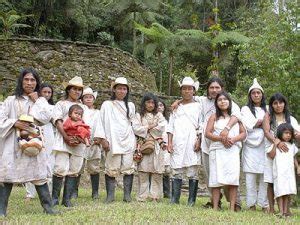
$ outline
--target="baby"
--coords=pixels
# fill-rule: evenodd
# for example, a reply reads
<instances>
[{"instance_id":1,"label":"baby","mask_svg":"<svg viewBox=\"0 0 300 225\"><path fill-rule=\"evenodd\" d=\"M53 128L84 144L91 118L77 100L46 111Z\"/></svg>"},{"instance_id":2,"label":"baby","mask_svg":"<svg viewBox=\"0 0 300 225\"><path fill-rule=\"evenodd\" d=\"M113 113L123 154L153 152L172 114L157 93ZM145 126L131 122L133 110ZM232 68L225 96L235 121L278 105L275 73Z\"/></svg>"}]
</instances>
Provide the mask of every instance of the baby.
<instances>
[{"instance_id":1,"label":"baby","mask_svg":"<svg viewBox=\"0 0 300 225\"><path fill-rule=\"evenodd\" d=\"M91 136L90 127L86 125L82 119L84 109L79 105L77 104L70 106L68 114L69 118L63 123L63 126L64 130L68 136L75 136L80 138L84 140L84 144L88 147L90 146L90 134Z\"/></svg>"}]
</instances>

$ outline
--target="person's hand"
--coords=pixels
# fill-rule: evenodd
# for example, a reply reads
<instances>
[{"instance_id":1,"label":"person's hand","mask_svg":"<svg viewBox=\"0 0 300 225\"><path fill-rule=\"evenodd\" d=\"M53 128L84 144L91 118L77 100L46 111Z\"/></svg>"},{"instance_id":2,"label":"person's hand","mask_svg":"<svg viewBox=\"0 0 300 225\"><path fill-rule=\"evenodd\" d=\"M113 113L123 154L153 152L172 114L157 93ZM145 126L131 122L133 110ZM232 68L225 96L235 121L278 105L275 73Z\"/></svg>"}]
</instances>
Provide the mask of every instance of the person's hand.
<instances>
[{"instance_id":1,"label":"person's hand","mask_svg":"<svg viewBox=\"0 0 300 225\"><path fill-rule=\"evenodd\" d=\"M111 150L110 149L109 142L105 139L103 139L101 143L103 150L107 152Z\"/></svg>"},{"instance_id":2,"label":"person's hand","mask_svg":"<svg viewBox=\"0 0 300 225\"><path fill-rule=\"evenodd\" d=\"M153 129L153 128L157 127L158 123L156 122L152 124L149 124L148 129L149 130Z\"/></svg>"},{"instance_id":3,"label":"person's hand","mask_svg":"<svg viewBox=\"0 0 300 225\"><path fill-rule=\"evenodd\" d=\"M289 150L287 145L283 142L279 142L277 146L280 151L283 152L288 152L288 150Z\"/></svg>"},{"instance_id":4,"label":"person's hand","mask_svg":"<svg viewBox=\"0 0 300 225\"><path fill-rule=\"evenodd\" d=\"M170 108L171 108L171 111L176 111L176 110L178 107L181 101L182 100L177 100L173 103L172 104Z\"/></svg>"},{"instance_id":5,"label":"person's hand","mask_svg":"<svg viewBox=\"0 0 300 225\"><path fill-rule=\"evenodd\" d=\"M224 130L220 133L220 137L222 138L222 143L225 143L228 137L229 131L226 129L222 129Z\"/></svg>"},{"instance_id":6,"label":"person's hand","mask_svg":"<svg viewBox=\"0 0 300 225\"><path fill-rule=\"evenodd\" d=\"M33 92L29 94L28 93L28 97L34 102L36 102L39 97L37 92Z\"/></svg>"},{"instance_id":7,"label":"person's hand","mask_svg":"<svg viewBox=\"0 0 300 225\"><path fill-rule=\"evenodd\" d=\"M70 146L73 147L78 146L76 145L80 144L80 141L74 136L69 136L67 135L63 137L65 142Z\"/></svg>"},{"instance_id":8,"label":"person's hand","mask_svg":"<svg viewBox=\"0 0 300 225\"><path fill-rule=\"evenodd\" d=\"M17 120L14 125L14 127L20 129L20 130L24 130L29 131L30 128L29 123L23 121Z\"/></svg>"},{"instance_id":9,"label":"person's hand","mask_svg":"<svg viewBox=\"0 0 300 225\"><path fill-rule=\"evenodd\" d=\"M262 127L263 120L259 119L255 125L254 127L258 128Z\"/></svg>"},{"instance_id":10,"label":"person's hand","mask_svg":"<svg viewBox=\"0 0 300 225\"><path fill-rule=\"evenodd\" d=\"M298 166L297 169L297 176L300 176L300 166Z\"/></svg>"},{"instance_id":11,"label":"person's hand","mask_svg":"<svg viewBox=\"0 0 300 225\"><path fill-rule=\"evenodd\" d=\"M101 143L101 139L96 137L93 139L93 145L100 145Z\"/></svg>"},{"instance_id":12,"label":"person's hand","mask_svg":"<svg viewBox=\"0 0 300 225\"><path fill-rule=\"evenodd\" d=\"M173 148L173 144L172 143L168 143L167 147L167 151L170 153L173 153L174 152Z\"/></svg>"},{"instance_id":13,"label":"person's hand","mask_svg":"<svg viewBox=\"0 0 300 225\"><path fill-rule=\"evenodd\" d=\"M201 138L197 138L195 143L194 146L194 150L195 152L199 152L201 149Z\"/></svg>"}]
</instances>

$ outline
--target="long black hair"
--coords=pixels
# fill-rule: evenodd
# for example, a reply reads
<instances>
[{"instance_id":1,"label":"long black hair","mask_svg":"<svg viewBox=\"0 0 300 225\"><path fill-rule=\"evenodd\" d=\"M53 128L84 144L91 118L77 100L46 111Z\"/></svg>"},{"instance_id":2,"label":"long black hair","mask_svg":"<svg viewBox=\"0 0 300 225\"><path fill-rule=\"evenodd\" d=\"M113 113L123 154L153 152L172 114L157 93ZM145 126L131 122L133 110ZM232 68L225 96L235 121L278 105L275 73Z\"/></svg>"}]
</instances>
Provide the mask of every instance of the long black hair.
<instances>
[{"instance_id":1,"label":"long black hair","mask_svg":"<svg viewBox=\"0 0 300 225\"><path fill-rule=\"evenodd\" d=\"M283 111L286 123L291 123L290 116L290 114L288 106L288 102L285 96L280 93L274 93L276 94L272 95L269 101L269 105L270 121L270 125L276 126L276 120L275 113L273 109L272 105L276 100L284 103L284 107Z\"/></svg>"},{"instance_id":2,"label":"long black hair","mask_svg":"<svg viewBox=\"0 0 300 225\"><path fill-rule=\"evenodd\" d=\"M256 117L255 106L255 105L251 97L251 93L253 89L249 92L248 97L248 101L247 105L254 116ZM266 101L264 93L260 90L262 93L262 97L260 106L266 113Z\"/></svg>"},{"instance_id":3,"label":"long black hair","mask_svg":"<svg viewBox=\"0 0 300 225\"><path fill-rule=\"evenodd\" d=\"M48 102L50 105L54 105L55 104L53 99L54 91L53 86L47 83L42 83L40 87L39 93L40 92L41 94L42 89L47 87L51 89L52 93L51 94L50 100L49 98Z\"/></svg>"},{"instance_id":4,"label":"long black hair","mask_svg":"<svg viewBox=\"0 0 300 225\"><path fill-rule=\"evenodd\" d=\"M206 88L207 93L207 97L210 98L209 95L209 88L212 83L216 82L220 85L223 90L224 88L224 82L218 77L212 77L208 80Z\"/></svg>"},{"instance_id":5,"label":"long black hair","mask_svg":"<svg viewBox=\"0 0 300 225\"><path fill-rule=\"evenodd\" d=\"M129 98L129 93L130 91L128 86L126 85L125 85L127 88L127 93L124 99L123 100L125 104L126 108L126 114L128 119L130 119L129 114L129 108L128 104ZM115 100L116 98L115 92L113 91L112 92L111 100ZM115 90L116 86L120 84L116 84L113 88L113 90Z\"/></svg>"},{"instance_id":6,"label":"long black hair","mask_svg":"<svg viewBox=\"0 0 300 225\"><path fill-rule=\"evenodd\" d=\"M155 101L154 102L154 109L151 113L154 115L156 115L158 111L158 99L154 94L150 93L146 93L145 95L144 93L143 99L142 97L141 104L140 113L142 117L146 114L147 110L146 112L146 101L151 100Z\"/></svg>"},{"instance_id":7,"label":"long black hair","mask_svg":"<svg viewBox=\"0 0 300 225\"><path fill-rule=\"evenodd\" d=\"M34 90L34 92L38 92L40 88L40 84L41 84L40 78L37 72L32 68L25 68L20 71L20 74L17 80L17 83L15 91L15 96L18 97L22 96L24 92L23 87L23 82L24 76L30 73L32 74L36 81L36 86Z\"/></svg>"},{"instance_id":8,"label":"long black hair","mask_svg":"<svg viewBox=\"0 0 300 225\"><path fill-rule=\"evenodd\" d=\"M284 124L280 124L277 128L277 138L281 140L281 141L285 141L282 138L284 131L290 131L291 133L291 138L290 143L293 143L295 137L294 133L294 129L290 123L282 123Z\"/></svg>"},{"instance_id":9,"label":"long black hair","mask_svg":"<svg viewBox=\"0 0 300 225\"><path fill-rule=\"evenodd\" d=\"M158 99L158 104L159 102L163 104L164 108L164 111L162 113L166 120L169 120L168 109L165 103L162 99Z\"/></svg>"},{"instance_id":10,"label":"long black hair","mask_svg":"<svg viewBox=\"0 0 300 225\"><path fill-rule=\"evenodd\" d=\"M232 102L231 97L227 94L229 93L222 91L224 92L222 92L218 94L217 95L215 101L216 114L217 120L222 116L225 117L223 113L220 109L217 104L217 101L220 96L225 96L229 101L228 114L231 115L232 109Z\"/></svg>"}]
</instances>

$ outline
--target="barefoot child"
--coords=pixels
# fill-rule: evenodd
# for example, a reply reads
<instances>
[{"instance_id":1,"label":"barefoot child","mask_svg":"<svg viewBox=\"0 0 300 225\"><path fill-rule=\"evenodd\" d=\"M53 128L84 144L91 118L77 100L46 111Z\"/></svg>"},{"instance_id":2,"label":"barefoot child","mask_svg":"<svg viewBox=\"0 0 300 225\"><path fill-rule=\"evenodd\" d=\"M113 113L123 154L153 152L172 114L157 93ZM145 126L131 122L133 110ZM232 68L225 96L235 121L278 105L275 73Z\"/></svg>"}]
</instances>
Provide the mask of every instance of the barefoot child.
<instances>
[{"instance_id":1,"label":"barefoot child","mask_svg":"<svg viewBox=\"0 0 300 225\"><path fill-rule=\"evenodd\" d=\"M283 216L288 216L290 211L289 206L289 201L290 195L297 193L296 184L294 165L298 167L298 163L296 157L298 149L294 143L294 130L291 124L287 123L283 123L277 127L277 136L278 140L268 149L267 154L273 161L273 178L274 192L275 198L278 203L280 214ZM278 148L279 142L283 142L287 145L288 149L287 151L283 151Z\"/></svg>"},{"instance_id":2,"label":"barefoot child","mask_svg":"<svg viewBox=\"0 0 300 225\"><path fill-rule=\"evenodd\" d=\"M90 134L90 127L84 123L83 119L82 121L83 112L83 108L80 106L76 104L72 106L71 106L68 113L69 117L69 118L64 122L63 127L68 136L75 136L81 138L84 142L84 143L88 148L90 145L90 140L89 142Z\"/></svg>"},{"instance_id":3,"label":"barefoot child","mask_svg":"<svg viewBox=\"0 0 300 225\"><path fill-rule=\"evenodd\" d=\"M242 145L241 141L243 141L246 137L246 130L240 122L234 125L230 130L228 135L229 141L233 144L229 148L224 146L222 142L222 137L220 134L231 118L231 114L232 102L229 96L226 92L221 92L216 96L215 103L216 113L211 115L208 121L205 133L205 137L212 141L209 148L209 186L212 190L213 209L217 210L219 209L220 191L221 187L228 186L230 205L230 210L234 211L235 209L236 199L240 175L240 152Z\"/></svg>"}]
</instances>

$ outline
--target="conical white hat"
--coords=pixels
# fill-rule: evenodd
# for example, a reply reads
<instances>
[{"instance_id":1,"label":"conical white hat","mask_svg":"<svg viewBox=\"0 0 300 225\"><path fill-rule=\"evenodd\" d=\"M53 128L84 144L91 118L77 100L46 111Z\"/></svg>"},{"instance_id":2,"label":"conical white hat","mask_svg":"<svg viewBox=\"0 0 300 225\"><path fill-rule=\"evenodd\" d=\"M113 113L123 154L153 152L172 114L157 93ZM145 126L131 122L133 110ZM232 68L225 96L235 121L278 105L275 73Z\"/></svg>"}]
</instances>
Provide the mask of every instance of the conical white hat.
<instances>
[{"instance_id":1,"label":"conical white hat","mask_svg":"<svg viewBox=\"0 0 300 225\"><path fill-rule=\"evenodd\" d=\"M93 92L92 88L88 87L84 89L83 92L82 96L89 94L94 96L95 100L97 97L97 92Z\"/></svg>"},{"instance_id":2,"label":"conical white hat","mask_svg":"<svg viewBox=\"0 0 300 225\"><path fill-rule=\"evenodd\" d=\"M256 89L258 89L262 91L263 93L264 91L260 84L258 83L257 78L254 78L252 86L250 87L248 93L252 92L251 91L251 90Z\"/></svg>"},{"instance_id":3,"label":"conical white hat","mask_svg":"<svg viewBox=\"0 0 300 225\"><path fill-rule=\"evenodd\" d=\"M184 78L181 83L179 82L178 82L180 87L185 86L183 85L189 86L193 86L195 89L197 91L199 87L199 83L198 81L194 82L194 80L190 77L184 77Z\"/></svg>"}]
</instances>

